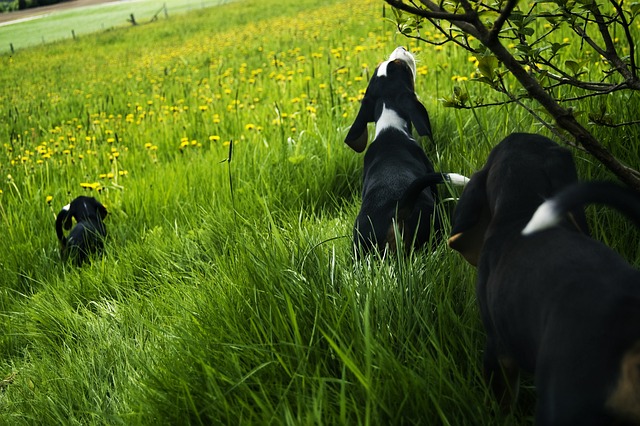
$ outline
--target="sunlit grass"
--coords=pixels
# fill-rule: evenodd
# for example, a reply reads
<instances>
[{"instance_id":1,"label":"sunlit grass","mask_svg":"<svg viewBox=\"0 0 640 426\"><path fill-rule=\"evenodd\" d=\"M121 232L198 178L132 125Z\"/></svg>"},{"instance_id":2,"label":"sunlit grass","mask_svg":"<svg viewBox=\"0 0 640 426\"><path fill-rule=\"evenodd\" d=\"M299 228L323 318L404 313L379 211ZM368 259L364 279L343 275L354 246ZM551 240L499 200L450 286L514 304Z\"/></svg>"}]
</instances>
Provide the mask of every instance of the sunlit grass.
<instances>
[{"instance_id":1,"label":"sunlit grass","mask_svg":"<svg viewBox=\"0 0 640 426\"><path fill-rule=\"evenodd\" d=\"M362 159L342 143L375 66L398 44L407 45L419 57L417 89L431 116L435 143L422 141L437 169L472 175L495 143L512 131L545 131L515 105L473 111L444 108L441 102L459 84L475 96L491 96L481 84L471 82L474 65L466 53L418 44L397 35L380 2L357 0L318 5L313 1L239 2L142 27L111 31L0 57L0 205L0 271L0 407L0 424L60 423L64 424L357 423L497 424L530 423L533 392L528 388L515 415L497 415L479 372L483 338L474 298L475 271L442 244L431 254L417 253L404 260L353 262L350 234L358 206ZM94 195L106 205L109 236L105 256L78 270L60 262L53 224L58 211L78 194ZM597 233L638 264L637 232L604 210L590 214L604 224L596 227ZM596 132L625 161L638 163L638 131L607 129ZM589 179L609 176L593 159L575 151L581 175ZM637 103L612 97L606 101L628 119L637 116Z\"/></svg>"}]
</instances>

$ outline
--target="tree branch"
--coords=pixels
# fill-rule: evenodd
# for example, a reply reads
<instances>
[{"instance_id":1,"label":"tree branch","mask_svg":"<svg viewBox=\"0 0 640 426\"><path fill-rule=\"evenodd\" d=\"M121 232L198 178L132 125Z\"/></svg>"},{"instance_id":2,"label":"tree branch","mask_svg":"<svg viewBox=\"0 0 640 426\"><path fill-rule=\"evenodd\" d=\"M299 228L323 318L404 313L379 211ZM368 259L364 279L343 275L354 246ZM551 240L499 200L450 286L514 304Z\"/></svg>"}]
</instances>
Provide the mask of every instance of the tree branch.
<instances>
[{"instance_id":1,"label":"tree branch","mask_svg":"<svg viewBox=\"0 0 640 426\"><path fill-rule=\"evenodd\" d=\"M629 45L629 50L630 66L632 75L637 78L637 69L635 61L635 43L632 35L630 31L630 24L625 17L624 12L622 8L621 3L618 3L614 0L610 0L611 4L613 5L617 12L620 18L623 29Z\"/></svg>"},{"instance_id":2,"label":"tree branch","mask_svg":"<svg viewBox=\"0 0 640 426\"><path fill-rule=\"evenodd\" d=\"M440 19L450 21L470 22L471 17L470 17L465 14L460 14L447 12L436 6L436 9L425 10L411 5L406 4L401 0L384 0L390 5L396 8L425 18L434 19Z\"/></svg>"},{"instance_id":3,"label":"tree branch","mask_svg":"<svg viewBox=\"0 0 640 426\"><path fill-rule=\"evenodd\" d=\"M508 0L507 4L498 17L494 23L492 28L488 34L489 40L497 39L502 28L504 24L508 19L519 0Z\"/></svg>"},{"instance_id":4,"label":"tree branch","mask_svg":"<svg viewBox=\"0 0 640 426\"><path fill-rule=\"evenodd\" d=\"M553 116L560 127L572 134L579 144L600 161L630 187L640 191L640 179L618 160L595 139L593 135L576 120L572 113L560 106L556 100L548 94L538 82L530 75L526 71L498 40L492 40L487 46L523 86L532 97L536 100Z\"/></svg>"},{"instance_id":5,"label":"tree branch","mask_svg":"<svg viewBox=\"0 0 640 426\"><path fill-rule=\"evenodd\" d=\"M640 173L624 165L618 160L584 127L576 119L571 111L561 106L549 91L551 87L545 87L532 75L527 72L522 65L503 45L499 33L517 4L517 0L509 0L489 31L480 20L478 13L468 0L458 0L465 13L449 13L431 0L419 0L428 10L404 4L403 0L385 0L390 5L428 19L445 19L464 32L473 36L492 53L516 79L531 97L539 103L555 120L557 125L572 135L576 143L588 151L624 182L635 190L640 191ZM619 57L607 26L607 21L595 3L588 9L593 15L605 46L603 50L587 33L586 24L587 16L575 15L565 9L563 13L571 28L575 32L598 53L605 57L625 80L624 85L629 88L640 90L640 82L635 75L635 67L631 73L624 61ZM503 91L513 101L521 105L545 124L544 120L503 87ZM611 89L611 85L587 83L581 83L587 89ZM556 80L566 84L577 84L575 79L567 78L568 74L562 73ZM585 22L585 28L581 28L574 22L579 19ZM521 42L526 43L525 34L519 34ZM561 71L556 66L555 71Z\"/></svg>"}]
</instances>

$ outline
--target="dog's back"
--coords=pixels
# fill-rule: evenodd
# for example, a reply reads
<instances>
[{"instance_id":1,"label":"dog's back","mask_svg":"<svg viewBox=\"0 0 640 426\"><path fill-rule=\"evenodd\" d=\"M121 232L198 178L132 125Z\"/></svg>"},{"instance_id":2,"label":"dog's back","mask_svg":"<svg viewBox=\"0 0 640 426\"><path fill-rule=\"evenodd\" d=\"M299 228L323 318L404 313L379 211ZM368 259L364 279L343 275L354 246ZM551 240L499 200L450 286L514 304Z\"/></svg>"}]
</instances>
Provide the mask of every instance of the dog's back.
<instances>
[{"instance_id":1,"label":"dog's back","mask_svg":"<svg viewBox=\"0 0 640 426\"><path fill-rule=\"evenodd\" d=\"M563 259L559 264L544 266L570 269L563 275L575 277L573 283L560 283L574 299L574 304L582 308L578 311L568 310L572 317L557 322L574 321L577 325L566 333L575 334L575 329L595 332L585 339L584 353L588 353L593 365L583 367L583 371L594 371L593 387L602 391L594 405L603 409L602 419L608 419L609 414L632 424L640 424L640 271L633 268L616 253L598 242L573 234L569 236L558 235L563 230L553 227L572 210L591 203L606 204L619 210L640 227L640 195L634 191L609 182L582 182L570 186L546 201L539 207L523 231L523 235L548 239L544 231L552 233L551 238L564 240L573 250L558 252L554 247L547 257ZM580 265L580 275L576 274L573 265ZM576 368L575 363L566 367ZM594 340L601 344L593 345ZM582 313L581 319L576 313Z\"/></svg>"},{"instance_id":2,"label":"dog's back","mask_svg":"<svg viewBox=\"0 0 640 426\"><path fill-rule=\"evenodd\" d=\"M427 243L431 223L430 215L434 208L434 195L430 187L422 191L413 200L411 211L404 215L398 216L398 203L412 183L417 179L432 172L433 168L425 153L414 139L396 138L390 133L383 138L372 143L365 156L365 166L363 172L362 204L354 226L354 239L366 253L375 245L381 249L387 246L393 249L398 238L408 247L415 235L415 246L420 247ZM396 236L395 230L402 231L402 235ZM394 224L394 219L400 221ZM384 140L388 137L391 141Z\"/></svg>"}]
</instances>

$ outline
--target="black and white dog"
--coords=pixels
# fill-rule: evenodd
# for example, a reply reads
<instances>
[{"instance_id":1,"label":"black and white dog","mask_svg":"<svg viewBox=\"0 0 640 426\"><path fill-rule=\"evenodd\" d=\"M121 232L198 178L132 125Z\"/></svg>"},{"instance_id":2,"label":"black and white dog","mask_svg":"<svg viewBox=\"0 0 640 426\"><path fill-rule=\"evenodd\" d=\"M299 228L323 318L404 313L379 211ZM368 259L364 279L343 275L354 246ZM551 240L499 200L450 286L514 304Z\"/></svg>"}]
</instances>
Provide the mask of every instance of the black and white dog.
<instances>
[{"instance_id":1,"label":"black and white dog","mask_svg":"<svg viewBox=\"0 0 640 426\"><path fill-rule=\"evenodd\" d=\"M484 167L472 176L457 205L449 245L478 268L476 294L487 337L483 361L485 377L502 405L506 407L516 398L520 369L533 373L537 392L536 424L541 425L575 425L640 424L640 273L612 250L589 236L582 204L593 201L604 202L623 208L631 217L640 218L640 199L632 194L621 195L609 187L577 184L577 175L571 153L543 136L529 134L511 134L493 149Z\"/></svg>"},{"instance_id":2,"label":"black and white dog","mask_svg":"<svg viewBox=\"0 0 640 426\"><path fill-rule=\"evenodd\" d=\"M365 155L362 196L362 205L354 226L354 241L358 254L363 255L374 249L395 251L398 236L406 248L423 246L429 241L430 229L436 196L435 185L446 180L456 184L464 184L467 179L460 175L435 173L432 165L422 148L412 136L412 123L419 135L432 137L431 127L427 110L416 97L414 85L416 70L415 60L412 54L402 47L397 47L388 58L377 67L369 83L357 115L345 139L345 143L358 153L364 151L368 141L367 123L375 122L375 137ZM437 216L434 221L436 229L440 228ZM396 235L397 229L402 235Z\"/></svg>"},{"instance_id":3,"label":"black and white dog","mask_svg":"<svg viewBox=\"0 0 640 426\"><path fill-rule=\"evenodd\" d=\"M56 232L61 248L61 256L63 260L70 259L79 266L88 259L90 255L101 252L103 248L107 232L103 221L107 215L107 211L105 207L93 197L79 196L69 204L63 207L57 216L56 221ZM71 229L72 223L72 219L76 220L76 224L71 231L68 236L64 236L63 228L67 230Z\"/></svg>"}]
</instances>

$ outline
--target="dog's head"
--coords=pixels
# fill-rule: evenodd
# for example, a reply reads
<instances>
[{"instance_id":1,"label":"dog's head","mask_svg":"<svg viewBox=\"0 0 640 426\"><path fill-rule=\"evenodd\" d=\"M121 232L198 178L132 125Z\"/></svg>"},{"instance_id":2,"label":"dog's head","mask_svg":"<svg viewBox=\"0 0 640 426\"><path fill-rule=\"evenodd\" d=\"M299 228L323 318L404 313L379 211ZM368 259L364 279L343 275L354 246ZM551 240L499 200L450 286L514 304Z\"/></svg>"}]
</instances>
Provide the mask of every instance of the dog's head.
<instances>
[{"instance_id":1,"label":"dog's head","mask_svg":"<svg viewBox=\"0 0 640 426\"><path fill-rule=\"evenodd\" d=\"M361 104L360 109L345 139L345 143L357 152L362 152L366 147L368 140L367 123L376 122L385 109L391 109L408 125L412 122L420 136L432 137L431 128L427 111L417 98L415 91L416 62L412 54L403 47L398 47L391 54L388 59L380 64L376 69L370 81Z\"/></svg>"},{"instance_id":2,"label":"dog's head","mask_svg":"<svg viewBox=\"0 0 640 426\"><path fill-rule=\"evenodd\" d=\"M449 240L449 246L462 254L464 258L473 265L477 265L486 237L499 228L512 230L514 239L518 236L539 205L561 189L572 183L577 181L577 174L571 153L547 138L540 135L517 133L507 137L492 150L484 167L473 175L462 193L454 214L452 230L452 236ZM589 234L583 209L578 209L572 212L573 223L567 225Z\"/></svg>"},{"instance_id":3,"label":"dog's head","mask_svg":"<svg viewBox=\"0 0 640 426\"><path fill-rule=\"evenodd\" d=\"M74 217L77 222L84 221L101 222L107 215L107 210L102 204L93 197L79 196L73 200L70 204L64 206L57 216L56 221L56 230L60 241L63 241L64 237L62 230L63 228L67 230L71 229L72 225L72 220Z\"/></svg>"}]
</instances>

